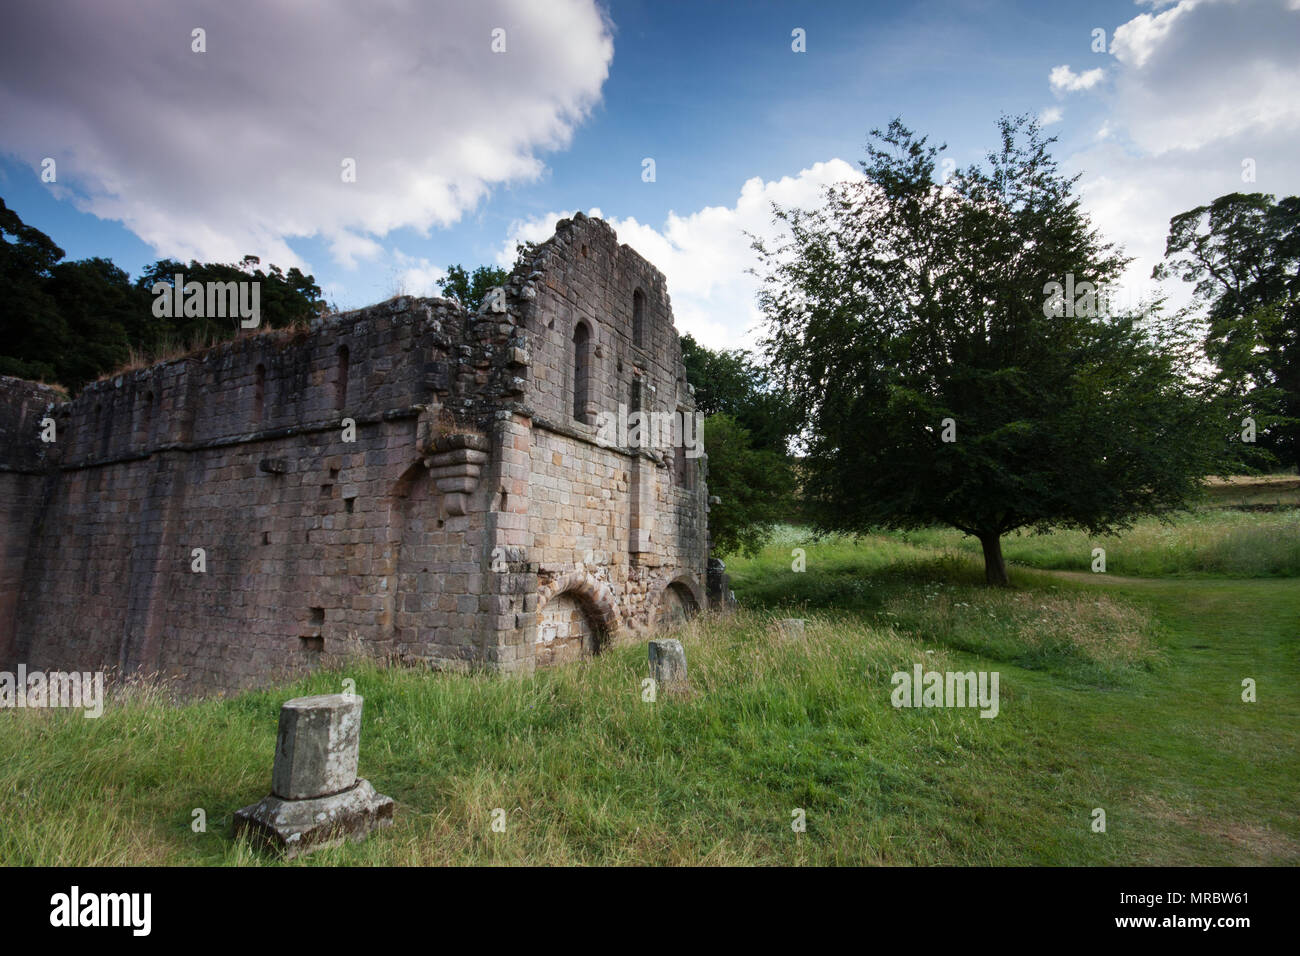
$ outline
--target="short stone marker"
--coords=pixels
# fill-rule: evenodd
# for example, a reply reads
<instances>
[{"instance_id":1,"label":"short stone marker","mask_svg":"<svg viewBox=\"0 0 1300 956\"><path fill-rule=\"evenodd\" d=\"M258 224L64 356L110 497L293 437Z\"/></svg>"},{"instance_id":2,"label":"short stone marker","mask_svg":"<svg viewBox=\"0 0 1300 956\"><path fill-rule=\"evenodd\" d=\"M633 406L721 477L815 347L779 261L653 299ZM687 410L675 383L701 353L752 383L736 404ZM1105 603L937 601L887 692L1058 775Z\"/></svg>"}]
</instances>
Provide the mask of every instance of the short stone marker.
<instances>
[{"instance_id":1,"label":"short stone marker","mask_svg":"<svg viewBox=\"0 0 1300 956\"><path fill-rule=\"evenodd\" d=\"M391 798L377 793L368 781L357 777L361 718L363 699L358 695L334 694L292 699L281 706L271 795L235 814L235 835L244 833L275 848L290 858L350 839L362 840L371 830L391 825L394 806Z\"/></svg>"},{"instance_id":2,"label":"short stone marker","mask_svg":"<svg viewBox=\"0 0 1300 956\"><path fill-rule=\"evenodd\" d=\"M777 630L781 637L788 640L799 640L804 638L806 626L806 619L781 619L776 622Z\"/></svg>"},{"instance_id":3,"label":"short stone marker","mask_svg":"<svg viewBox=\"0 0 1300 956\"><path fill-rule=\"evenodd\" d=\"M649 660L651 676L654 680L658 689L668 692L684 693L689 691L685 651L680 641L676 639L659 639L649 641Z\"/></svg>"}]
</instances>

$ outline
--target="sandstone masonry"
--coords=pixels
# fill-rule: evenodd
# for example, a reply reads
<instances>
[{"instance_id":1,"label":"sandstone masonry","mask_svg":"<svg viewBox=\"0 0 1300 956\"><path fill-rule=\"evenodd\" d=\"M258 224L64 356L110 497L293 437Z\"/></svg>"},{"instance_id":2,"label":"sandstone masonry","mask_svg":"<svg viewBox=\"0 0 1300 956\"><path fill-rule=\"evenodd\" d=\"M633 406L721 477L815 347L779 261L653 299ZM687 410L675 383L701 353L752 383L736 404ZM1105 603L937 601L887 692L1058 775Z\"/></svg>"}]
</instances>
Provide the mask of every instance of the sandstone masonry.
<instances>
[{"instance_id":1,"label":"sandstone masonry","mask_svg":"<svg viewBox=\"0 0 1300 956\"><path fill-rule=\"evenodd\" d=\"M693 415L664 277L599 219L567 219L476 315L445 299L402 298L318 321L308 331L247 336L206 351L92 384L71 403L46 386L0 377L0 670L24 661L31 667L160 674L189 691L232 691L300 672L333 655L358 653L444 667L519 672L596 653L608 643L679 619L703 606L707 555L706 459L677 448L632 447L603 439L598 426L624 409ZM57 441L40 441L43 418L55 420Z\"/></svg>"}]
</instances>

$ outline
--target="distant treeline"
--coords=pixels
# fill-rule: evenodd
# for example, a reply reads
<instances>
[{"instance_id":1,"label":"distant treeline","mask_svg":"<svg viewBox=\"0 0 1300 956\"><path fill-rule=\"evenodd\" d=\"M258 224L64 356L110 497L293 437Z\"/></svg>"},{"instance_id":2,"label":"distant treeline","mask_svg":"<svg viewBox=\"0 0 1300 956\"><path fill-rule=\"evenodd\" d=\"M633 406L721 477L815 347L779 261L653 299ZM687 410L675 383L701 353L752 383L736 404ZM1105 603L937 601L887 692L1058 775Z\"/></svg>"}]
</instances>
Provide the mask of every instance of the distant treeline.
<instances>
[{"instance_id":1,"label":"distant treeline","mask_svg":"<svg viewBox=\"0 0 1300 956\"><path fill-rule=\"evenodd\" d=\"M0 374L60 384L72 392L131 361L146 361L235 337L239 333L240 318L155 314L153 287L157 282L171 284L178 273L187 282L259 282L260 328L277 328L307 320L327 309L316 281L295 267L286 272L273 264L263 271L257 258L247 256L241 264L156 261L133 283L125 271L102 257L65 262L65 253L48 235L25 223L0 200Z\"/></svg>"}]
</instances>

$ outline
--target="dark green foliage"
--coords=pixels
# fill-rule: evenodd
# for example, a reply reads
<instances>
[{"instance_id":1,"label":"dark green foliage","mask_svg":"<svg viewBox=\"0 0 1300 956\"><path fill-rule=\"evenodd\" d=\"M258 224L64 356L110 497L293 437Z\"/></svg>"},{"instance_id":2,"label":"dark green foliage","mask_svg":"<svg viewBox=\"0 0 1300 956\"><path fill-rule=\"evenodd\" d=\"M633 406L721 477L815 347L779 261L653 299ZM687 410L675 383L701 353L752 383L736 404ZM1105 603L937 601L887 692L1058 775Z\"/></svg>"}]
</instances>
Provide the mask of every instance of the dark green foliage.
<instances>
[{"instance_id":1,"label":"dark green foliage","mask_svg":"<svg viewBox=\"0 0 1300 956\"><path fill-rule=\"evenodd\" d=\"M477 312L482 305L488 290L505 285L511 274L525 267L539 244L529 241L516 243L516 258L511 271L484 265L477 266L471 273L459 264L448 266L446 278L438 281L440 292L445 296L453 298L472 312Z\"/></svg>"},{"instance_id":2,"label":"dark green foliage","mask_svg":"<svg viewBox=\"0 0 1300 956\"><path fill-rule=\"evenodd\" d=\"M65 253L48 236L26 224L0 200L0 374L54 381L74 390L122 365L134 356L149 358L232 337L239 333L239 318L161 317L153 315L153 287L156 282L172 283L177 272L187 281L259 281L261 328L279 328L311 318L326 308L313 278L292 267L287 273L273 265L264 272L250 256L240 265L161 260L148 267L134 284L124 271L105 258L61 262Z\"/></svg>"},{"instance_id":3,"label":"dark green foliage","mask_svg":"<svg viewBox=\"0 0 1300 956\"><path fill-rule=\"evenodd\" d=\"M1149 325L1153 310L1107 316L1088 298L1051 308L1050 283L1107 285L1117 278L1127 261L1101 240L1079 208L1074 179L1062 178L1035 123L1024 118L1000 122L1000 147L983 166L957 170L942 189L935 180L937 150L895 120L869 147L865 181L830 187L823 208L775 211L789 236L778 249L756 245L767 271L761 302L769 322L768 357L800 399L809 453L802 464L804 498L819 529L858 532L879 526L905 528L944 522L981 540L989 583L1006 584L1000 537L1016 528L1076 527L1100 534L1127 526L1137 516L1175 510L1198 491L1199 479L1214 468L1223 439L1204 394L1190 382L1186 356Z\"/></svg>"},{"instance_id":4,"label":"dark green foliage","mask_svg":"<svg viewBox=\"0 0 1300 956\"><path fill-rule=\"evenodd\" d=\"M754 447L785 454L790 439L797 429L798 419L790 396L776 388L767 373L746 350L714 351L700 345L689 334L681 337L682 355L688 382L694 386L697 409L707 415L723 413L731 417L749 433Z\"/></svg>"},{"instance_id":5,"label":"dark green foliage","mask_svg":"<svg viewBox=\"0 0 1300 956\"><path fill-rule=\"evenodd\" d=\"M740 552L753 555L766 543L775 524L787 516L791 503L794 483L792 471L786 455L768 448L755 447L750 434L730 415L719 412L708 417L704 424L704 440L708 461L708 492L721 499L721 503L712 505L709 516L709 528L713 555L719 556Z\"/></svg>"},{"instance_id":6,"label":"dark green foliage","mask_svg":"<svg viewBox=\"0 0 1300 956\"><path fill-rule=\"evenodd\" d=\"M27 225L0 200L0 354L0 373L52 380L55 374L54 358L70 346L71 337L67 326L47 288L54 265L64 257L64 251L40 231Z\"/></svg>"},{"instance_id":7,"label":"dark green foliage","mask_svg":"<svg viewBox=\"0 0 1300 956\"><path fill-rule=\"evenodd\" d=\"M471 274L458 264L454 264L447 269L447 277L437 283L444 296L453 297L472 312L477 312L489 290L504 284L509 274L504 269L486 266L478 266Z\"/></svg>"},{"instance_id":8,"label":"dark green foliage","mask_svg":"<svg viewBox=\"0 0 1300 956\"><path fill-rule=\"evenodd\" d=\"M775 523L787 517L793 508L794 475L787 447L798 421L788 395L778 390L764 369L744 350L714 351L698 344L689 334L680 339L687 380L695 389L696 410L706 415L704 439L709 461L708 491L722 500L710 509L709 524L713 554L720 556L738 552L753 554L766 542Z\"/></svg>"},{"instance_id":9,"label":"dark green foliage","mask_svg":"<svg viewBox=\"0 0 1300 956\"><path fill-rule=\"evenodd\" d=\"M306 322L325 310L320 291L313 278L293 266L286 274L279 266L271 265L264 271L255 257L246 257L240 265L192 262L186 265L171 259L157 261L146 268L136 283L136 287L147 295L149 308L142 314L136 313L135 324L130 329L133 343L139 343L148 351L160 350L180 344L225 339L237 334L240 321L238 317L217 318L176 316L165 318L154 316L152 308L155 298L152 291L158 282L173 286L175 274L183 275L185 283L234 282L257 281L260 286L260 328L282 328L298 322Z\"/></svg>"},{"instance_id":10,"label":"dark green foliage","mask_svg":"<svg viewBox=\"0 0 1300 956\"><path fill-rule=\"evenodd\" d=\"M1206 309L1205 354L1215 364L1224 407L1225 431L1231 437L1241 466L1267 467L1279 461L1291 467L1300 466L1300 197L1292 196L1275 202L1272 195L1232 193L1171 218L1164 263L1154 269L1155 278L1176 276L1194 284L1195 302ZM1258 426L1255 445L1240 442L1242 417L1250 415Z\"/></svg>"}]
</instances>

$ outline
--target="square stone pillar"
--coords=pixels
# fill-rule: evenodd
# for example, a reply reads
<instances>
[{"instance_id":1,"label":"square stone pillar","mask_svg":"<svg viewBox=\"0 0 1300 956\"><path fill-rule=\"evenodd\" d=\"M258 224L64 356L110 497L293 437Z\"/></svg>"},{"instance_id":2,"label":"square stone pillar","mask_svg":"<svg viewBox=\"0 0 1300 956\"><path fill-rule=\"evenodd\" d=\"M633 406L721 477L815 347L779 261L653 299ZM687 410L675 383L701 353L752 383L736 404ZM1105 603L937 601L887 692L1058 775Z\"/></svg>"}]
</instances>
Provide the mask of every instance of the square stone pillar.
<instances>
[{"instance_id":1,"label":"square stone pillar","mask_svg":"<svg viewBox=\"0 0 1300 956\"><path fill-rule=\"evenodd\" d=\"M272 793L257 803L235 813L235 835L246 834L291 858L325 846L363 838L372 830L392 824L393 800L376 792L369 782L357 777L360 731L363 699L357 695L335 694L292 699L282 705L272 779Z\"/></svg>"}]
</instances>

